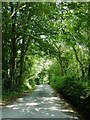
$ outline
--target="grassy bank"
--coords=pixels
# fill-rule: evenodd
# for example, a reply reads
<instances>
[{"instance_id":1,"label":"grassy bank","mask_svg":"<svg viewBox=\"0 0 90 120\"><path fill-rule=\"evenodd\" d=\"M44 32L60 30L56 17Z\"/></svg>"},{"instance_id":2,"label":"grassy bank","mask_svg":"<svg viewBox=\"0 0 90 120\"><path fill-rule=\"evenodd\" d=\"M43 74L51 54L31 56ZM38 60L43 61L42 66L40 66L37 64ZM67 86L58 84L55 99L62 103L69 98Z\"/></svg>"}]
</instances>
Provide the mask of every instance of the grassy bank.
<instances>
[{"instance_id":1,"label":"grassy bank","mask_svg":"<svg viewBox=\"0 0 90 120\"><path fill-rule=\"evenodd\" d=\"M10 89L6 90L2 90L2 103L5 103L13 99L17 99L16 98L26 94L37 88L37 86L36 85L32 87L30 86L24 85L22 89L18 88L17 91L11 90Z\"/></svg>"}]
</instances>

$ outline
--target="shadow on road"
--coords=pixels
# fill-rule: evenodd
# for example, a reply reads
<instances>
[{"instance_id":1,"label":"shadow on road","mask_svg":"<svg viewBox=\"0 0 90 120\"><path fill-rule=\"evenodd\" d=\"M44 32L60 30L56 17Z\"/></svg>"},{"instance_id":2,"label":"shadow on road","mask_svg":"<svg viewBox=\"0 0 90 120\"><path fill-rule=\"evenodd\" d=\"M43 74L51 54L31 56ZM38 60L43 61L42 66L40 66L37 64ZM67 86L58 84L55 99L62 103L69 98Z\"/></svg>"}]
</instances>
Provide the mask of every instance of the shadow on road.
<instances>
[{"instance_id":1,"label":"shadow on road","mask_svg":"<svg viewBox=\"0 0 90 120\"><path fill-rule=\"evenodd\" d=\"M81 117L77 112L73 110L69 104L63 99L57 96L52 88L48 85L40 85L36 90L29 94L23 97L17 99L12 103L8 105L2 109L2 117L5 118L70 118L79 119Z\"/></svg>"}]
</instances>

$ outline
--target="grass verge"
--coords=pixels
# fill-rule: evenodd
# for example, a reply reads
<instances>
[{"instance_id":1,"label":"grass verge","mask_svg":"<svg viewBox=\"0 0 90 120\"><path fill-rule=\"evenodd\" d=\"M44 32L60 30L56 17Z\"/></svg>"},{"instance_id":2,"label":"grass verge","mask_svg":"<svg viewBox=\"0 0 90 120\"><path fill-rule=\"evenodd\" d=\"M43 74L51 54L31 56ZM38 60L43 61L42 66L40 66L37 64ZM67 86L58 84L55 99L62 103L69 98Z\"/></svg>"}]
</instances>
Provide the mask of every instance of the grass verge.
<instances>
[{"instance_id":1,"label":"grass verge","mask_svg":"<svg viewBox=\"0 0 90 120\"><path fill-rule=\"evenodd\" d=\"M9 90L3 90L2 93L2 103L0 103L1 105L0 109L1 108L5 106L11 102L11 101L16 99L17 98L21 97L28 94L32 91L36 89L38 87L36 85L32 87L27 87L29 86L24 85L22 90L18 89L17 91L12 91L8 89Z\"/></svg>"}]
</instances>

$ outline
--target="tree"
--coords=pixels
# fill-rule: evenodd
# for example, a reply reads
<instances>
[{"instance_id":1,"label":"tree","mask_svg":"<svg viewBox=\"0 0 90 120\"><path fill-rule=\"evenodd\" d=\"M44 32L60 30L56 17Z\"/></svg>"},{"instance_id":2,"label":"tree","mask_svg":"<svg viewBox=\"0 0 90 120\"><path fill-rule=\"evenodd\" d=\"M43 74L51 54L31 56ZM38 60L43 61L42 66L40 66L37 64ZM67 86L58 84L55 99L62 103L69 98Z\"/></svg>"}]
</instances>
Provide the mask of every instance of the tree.
<instances>
[{"instance_id":1,"label":"tree","mask_svg":"<svg viewBox=\"0 0 90 120\"><path fill-rule=\"evenodd\" d=\"M6 90L6 88L16 89L16 86L23 86L23 85L26 80L26 78L29 78L29 72L33 73L31 69L34 59L29 59L33 56L38 56L38 58L46 56L48 56L47 59L49 59L49 57L56 59L60 66L59 65L60 71L62 76L68 75L70 70L71 69L77 73L74 74L78 73L78 77L82 77L83 78L89 76L89 71L90 67L89 62L89 26L87 28L87 19L89 12L89 4L87 3L64 2L58 3L37 3L15 2L16 3L12 2L8 3L3 3L3 31L2 29L3 42L3 86ZM30 64L30 68L26 69ZM29 61L25 60L27 59L31 60ZM79 71L80 70L79 74L77 71ZM88 34L87 36L87 32L88 30ZM72 76L72 71L71 74Z\"/></svg>"}]
</instances>

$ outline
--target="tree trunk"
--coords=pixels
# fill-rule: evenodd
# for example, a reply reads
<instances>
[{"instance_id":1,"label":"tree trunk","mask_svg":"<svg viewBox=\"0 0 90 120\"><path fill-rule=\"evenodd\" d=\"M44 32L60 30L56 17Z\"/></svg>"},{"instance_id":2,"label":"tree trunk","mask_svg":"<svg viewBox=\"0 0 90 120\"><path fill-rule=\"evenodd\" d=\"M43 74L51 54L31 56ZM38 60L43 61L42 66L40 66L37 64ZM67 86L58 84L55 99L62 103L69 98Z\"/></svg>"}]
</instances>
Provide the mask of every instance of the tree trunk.
<instances>
[{"instance_id":1,"label":"tree trunk","mask_svg":"<svg viewBox=\"0 0 90 120\"><path fill-rule=\"evenodd\" d=\"M90 2L88 2L88 18L87 22L88 26L87 30L88 32L88 51L89 49L88 58L88 79L90 82Z\"/></svg>"},{"instance_id":2,"label":"tree trunk","mask_svg":"<svg viewBox=\"0 0 90 120\"><path fill-rule=\"evenodd\" d=\"M20 79L19 83L22 87L23 81L23 68L24 56L24 49L25 43L25 39L23 38L22 44L21 55L20 62L21 60L20 65Z\"/></svg>"},{"instance_id":3,"label":"tree trunk","mask_svg":"<svg viewBox=\"0 0 90 120\"><path fill-rule=\"evenodd\" d=\"M2 70L6 71L4 72L2 72L3 83L3 87L7 89L9 87L8 76L8 59L9 61L8 54L8 35L7 30L8 28L6 27L8 27L6 23L3 27L3 29L5 29L4 33L5 31L5 36L3 33L2 35L3 39L2 44L2 51L3 49L2 60L3 64L2 65ZM5 13L6 21L5 21L7 24L7 4L5 4L5 8L6 12Z\"/></svg>"},{"instance_id":4,"label":"tree trunk","mask_svg":"<svg viewBox=\"0 0 90 120\"><path fill-rule=\"evenodd\" d=\"M81 67L82 71L82 76L84 79L85 73L85 71L83 65L79 59L77 53L77 52L74 46L73 45L73 49L75 53L76 59L79 63Z\"/></svg>"},{"instance_id":5,"label":"tree trunk","mask_svg":"<svg viewBox=\"0 0 90 120\"><path fill-rule=\"evenodd\" d=\"M16 45L15 32L15 20L16 16L13 16L12 19L12 31L11 44L11 51L12 49L11 54L11 58L12 56L11 61L12 61L11 64L11 77L10 77L12 81L12 89L14 87L15 81L15 65L16 51ZM12 2L10 3L11 7L11 14L13 14L14 10L13 3Z\"/></svg>"}]
</instances>

